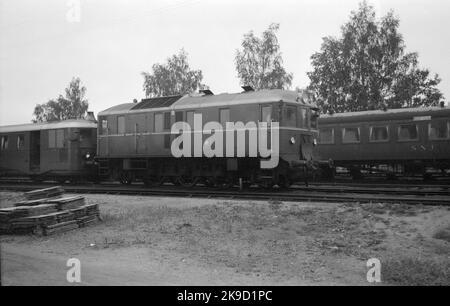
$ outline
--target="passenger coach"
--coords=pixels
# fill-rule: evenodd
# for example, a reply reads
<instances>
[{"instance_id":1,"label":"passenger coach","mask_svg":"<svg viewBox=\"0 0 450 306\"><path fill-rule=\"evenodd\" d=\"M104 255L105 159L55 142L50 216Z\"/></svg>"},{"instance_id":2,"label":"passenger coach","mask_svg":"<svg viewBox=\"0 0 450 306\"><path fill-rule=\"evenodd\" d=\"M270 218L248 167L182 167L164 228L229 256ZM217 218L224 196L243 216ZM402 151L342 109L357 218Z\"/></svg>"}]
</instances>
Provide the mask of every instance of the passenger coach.
<instances>
[{"instance_id":1,"label":"passenger coach","mask_svg":"<svg viewBox=\"0 0 450 306\"><path fill-rule=\"evenodd\" d=\"M422 175L426 178L430 177L432 170L439 171L444 175L450 170L450 107L430 107L426 108L410 108L356 112L338 113L331 115L321 115L319 122L319 138L317 150L318 159L332 159L335 165L349 169L354 177L360 177L362 170L381 172L386 172L388 176L401 175Z\"/></svg>"},{"instance_id":2,"label":"passenger coach","mask_svg":"<svg viewBox=\"0 0 450 306\"><path fill-rule=\"evenodd\" d=\"M243 93L215 95L207 89L199 94L144 99L138 103L128 103L112 107L98 114L98 159L101 176L119 180L123 183L130 183L135 179L143 180L148 184L159 184L169 181L175 184L191 186L199 182L209 185L231 185L240 182L247 185L257 183L265 187L270 187L275 184L286 186L296 180L305 176L306 166L313 157L313 134L317 127L317 119L316 108L293 91L275 90L254 91L246 86ZM273 122L279 122L279 164L272 169L260 169L261 156L250 157L247 145L244 156L224 157L185 157L175 158L171 151L171 144L178 135L170 133L172 125L177 122L186 122L193 128L194 114L202 114L203 125L214 120L225 126L227 122L242 122L246 124L250 122L267 122L270 127ZM249 144L251 134L246 130L245 143ZM203 135L202 143L210 136ZM267 140L271 142L270 132Z\"/></svg>"},{"instance_id":3,"label":"passenger coach","mask_svg":"<svg viewBox=\"0 0 450 306\"><path fill-rule=\"evenodd\" d=\"M38 181L42 180L51 179L62 182L69 180L89 179L96 175L93 158L96 152L96 122L91 120L68 120L52 123L40 123L4 126L0 127L0 177L30 177Z\"/></svg>"}]
</instances>

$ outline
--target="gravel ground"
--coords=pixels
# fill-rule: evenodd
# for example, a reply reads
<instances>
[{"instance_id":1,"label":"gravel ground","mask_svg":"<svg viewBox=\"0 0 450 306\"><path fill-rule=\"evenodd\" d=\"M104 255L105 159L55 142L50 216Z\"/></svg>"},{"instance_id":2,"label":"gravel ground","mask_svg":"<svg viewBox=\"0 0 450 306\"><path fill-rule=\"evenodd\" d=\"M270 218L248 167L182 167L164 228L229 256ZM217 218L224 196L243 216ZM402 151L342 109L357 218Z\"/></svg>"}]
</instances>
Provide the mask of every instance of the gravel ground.
<instances>
[{"instance_id":1,"label":"gravel ground","mask_svg":"<svg viewBox=\"0 0 450 306\"><path fill-rule=\"evenodd\" d=\"M211 284L290 285L366 285L367 260L374 257L380 259L382 266L382 284L423 285L450 285L450 209L446 207L431 207L376 203L370 204L301 203L268 201L236 201L212 199L194 199L99 195L86 195L87 203L99 203L103 221L86 228L46 237L30 236L1 236L2 250L2 283L7 284L60 284L66 281L55 274L65 275L65 259L75 256L79 257L85 270L86 284L190 284L207 285ZM21 199L21 193L0 192L1 206L6 207Z\"/></svg>"}]
</instances>

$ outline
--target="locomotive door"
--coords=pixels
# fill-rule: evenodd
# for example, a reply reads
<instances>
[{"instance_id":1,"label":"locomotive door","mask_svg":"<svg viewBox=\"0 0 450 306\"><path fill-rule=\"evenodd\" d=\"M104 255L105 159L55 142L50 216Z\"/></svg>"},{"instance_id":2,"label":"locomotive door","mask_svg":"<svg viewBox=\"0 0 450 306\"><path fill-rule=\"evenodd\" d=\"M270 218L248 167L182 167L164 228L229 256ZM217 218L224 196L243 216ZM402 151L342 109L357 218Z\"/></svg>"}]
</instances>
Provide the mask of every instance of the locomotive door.
<instances>
[{"instance_id":1,"label":"locomotive door","mask_svg":"<svg viewBox=\"0 0 450 306\"><path fill-rule=\"evenodd\" d=\"M33 131L31 132L30 133L30 148L29 155L30 153L29 160L30 161L29 168L30 166L30 171L35 172L39 172L40 170L40 155L41 151L40 140L40 131Z\"/></svg>"},{"instance_id":2,"label":"locomotive door","mask_svg":"<svg viewBox=\"0 0 450 306\"><path fill-rule=\"evenodd\" d=\"M301 136L300 147L300 151L302 158L308 161L313 159L313 144L312 137L309 135L303 135Z\"/></svg>"},{"instance_id":3,"label":"locomotive door","mask_svg":"<svg viewBox=\"0 0 450 306\"><path fill-rule=\"evenodd\" d=\"M142 128L143 124L136 123L134 127L134 148L135 154L145 154L146 152L146 148L145 137L142 133ZM145 116L141 119L145 120Z\"/></svg>"}]
</instances>

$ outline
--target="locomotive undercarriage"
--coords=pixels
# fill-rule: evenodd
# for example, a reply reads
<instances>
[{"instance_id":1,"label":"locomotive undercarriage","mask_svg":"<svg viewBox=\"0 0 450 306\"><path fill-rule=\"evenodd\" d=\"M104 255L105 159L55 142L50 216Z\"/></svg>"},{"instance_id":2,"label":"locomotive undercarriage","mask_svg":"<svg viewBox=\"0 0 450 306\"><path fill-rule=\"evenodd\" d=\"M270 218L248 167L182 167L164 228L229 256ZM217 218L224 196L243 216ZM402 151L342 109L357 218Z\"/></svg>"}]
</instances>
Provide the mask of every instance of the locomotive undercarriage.
<instances>
[{"instance_id":1,"label":"locomotive undercarriage","mask_svg":"<svg viewBox=\"0 0 450 306\"><path fill-rule=\"evenodd\" d=\"M304 177L307 172L306 167L291 168L289 163L281 159L278 166L273 169L260 169L260 159L256 158L212 158L208 159L202 158L191 158L187 159L179 158L125 159L121 158L114 159L99 159L99 177L111 180L117 180L124 184L130 184L134 181L142 181L147 186L155 186L169 183L186 187L191 187L197 185L204 185L210 187L217 187L228 188L236 185L245 188L255 184L263 188L271 188L276 185L281 188L287 188L294 182L299 180Z\"/></svg>"}]
</instances>

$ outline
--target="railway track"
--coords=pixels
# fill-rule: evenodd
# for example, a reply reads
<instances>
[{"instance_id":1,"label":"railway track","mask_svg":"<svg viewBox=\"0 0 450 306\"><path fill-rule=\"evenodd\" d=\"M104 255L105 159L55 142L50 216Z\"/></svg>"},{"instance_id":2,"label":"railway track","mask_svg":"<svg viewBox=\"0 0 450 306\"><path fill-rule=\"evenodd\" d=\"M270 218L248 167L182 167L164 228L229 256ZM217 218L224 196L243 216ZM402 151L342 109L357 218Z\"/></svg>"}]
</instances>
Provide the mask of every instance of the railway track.
<instances>
[{"instance_id":1,"label":"railway track","mask_svg":"<svg viewBox=\"0 0 450 306\"><path fill-rule=\"evenodd\" d=\"M241 191L237 189L229 189L225 190L219 189L202 187L190 188L184 188L173 186L163 186L151 188L146 188L142 185L137 184L127 186L115 184L99 184L83 185L64 185L65 190L72 193L97 194L135 195L150 196L179 197L212 198L235 199L262 200L295 201L326 202L331 202L340 203L344 202L361 203L395 203L429 205L450 205L450 191L447 189L409 189L394 187L396 188L363 188L343 186L313 186L307 187L295 186L287 190L276 190L266 191L258 189L250 189ZM19 191L27 191L56 185L54 184L13 184L1 183L0 190Z\"/></svg>"}]
</instances>

